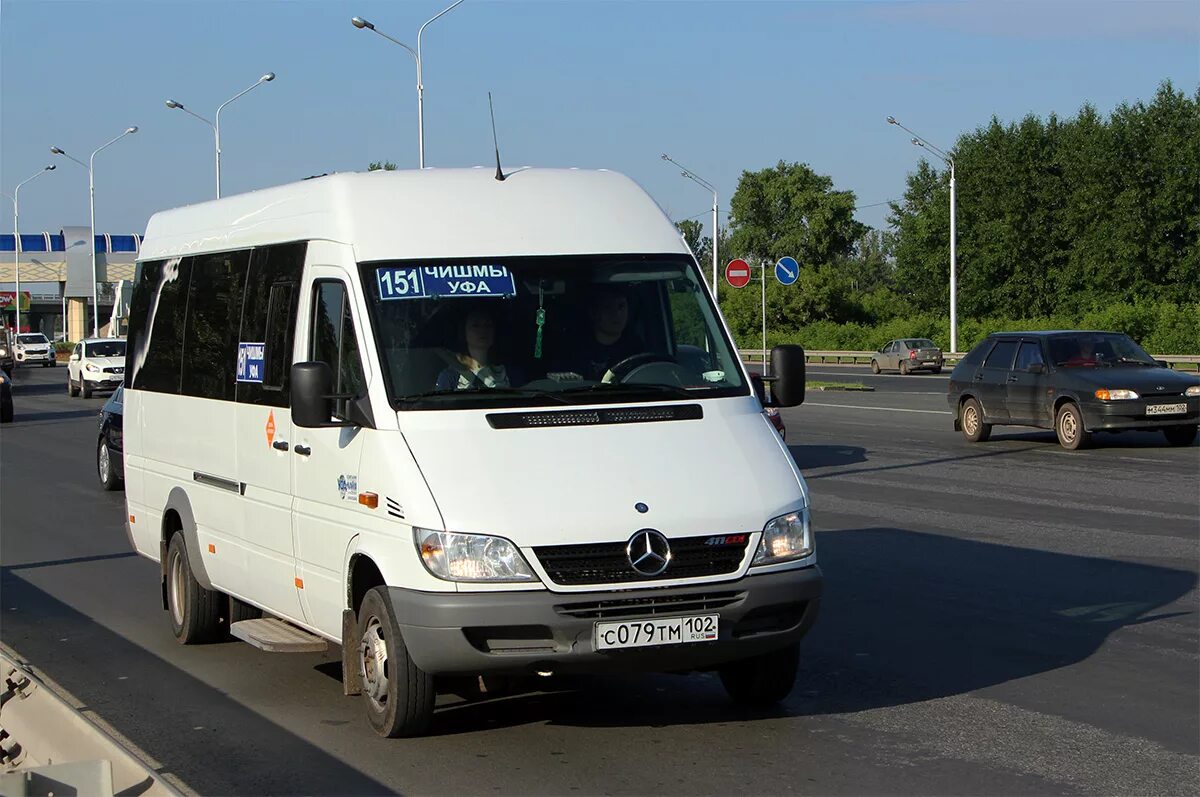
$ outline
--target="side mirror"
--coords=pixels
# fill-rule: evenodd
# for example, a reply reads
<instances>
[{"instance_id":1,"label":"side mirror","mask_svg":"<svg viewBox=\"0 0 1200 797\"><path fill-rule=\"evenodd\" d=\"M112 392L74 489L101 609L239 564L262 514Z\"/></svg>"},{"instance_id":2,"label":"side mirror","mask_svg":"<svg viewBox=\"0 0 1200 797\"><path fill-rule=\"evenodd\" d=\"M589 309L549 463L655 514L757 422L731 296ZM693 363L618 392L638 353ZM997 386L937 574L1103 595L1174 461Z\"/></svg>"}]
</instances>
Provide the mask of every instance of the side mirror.
<instances>
[{"instance_id":1,"label":"side mirror","mask_svg":"<svg viewBox=\"0 0 1200 797\"><path fill-rule=\"evenodd\" d=\"M1169 362L1162 360L1155 360L1158 366L1165 368L1171 368L1171 364Z\"/></svg>"},{"instance_id":2,"label":"side mirror","mask_svg":"<svg viewBox=\"0 0 1200 797\"><path fill-rule=\"evenodd\" d=\"M1046 370L1044 363L1032 363L1026 368L1027 372L1034 374L1044 374Z\"/></svg>"},{"instance_id":3,"label":"side mirror","mask_svg":"<svg viewBox=\"0 0 1200 797\"><path fill-rule=\"evenodd\" d=\"M326 362L302 362L291 365L290 375L291 411L293 423L301 428L318 428L342 425L330 420L333 413L332 387L333 383L332 371Z\"/></svg>"},{"instance_id":4,"label":"side mirror","mask_svg":"<svg viewBox=\"0 0 1200 797\"><path fill-rule=\"evenodd\" d=\"M803 348L797 345L781 345L773 348L771 352L771 380L772 406L780 407L790 407L802 404L805 398L806 378L805 353Z\"/></svg>"},{"instance_id":5,"label":"side mirror","mask_svg":"<svg viewBox=\"0 0 1200 797\"><path fill-rule=\"evenodd\" d=\"M69 358L70 361L77 361L81 358L78 354L72 353Z\"/></svg>"}]
</instances>

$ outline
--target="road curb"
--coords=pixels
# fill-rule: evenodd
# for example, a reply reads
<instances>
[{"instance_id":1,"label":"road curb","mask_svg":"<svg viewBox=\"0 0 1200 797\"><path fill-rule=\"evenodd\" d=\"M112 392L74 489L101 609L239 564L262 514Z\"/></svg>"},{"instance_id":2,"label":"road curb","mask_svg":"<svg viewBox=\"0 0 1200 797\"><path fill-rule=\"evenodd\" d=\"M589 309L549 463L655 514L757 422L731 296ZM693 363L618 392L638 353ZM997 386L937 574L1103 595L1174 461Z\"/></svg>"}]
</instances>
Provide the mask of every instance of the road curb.
<instances>
[{"instance_id":1,"label":"road curb","mask_svg":"<svg viewBox=\"0 0 1200 797\"><path fill-rule=\"evenodd\" d=\"M808 388L809 391L832 392L874 392L876 388L868 386L850 386L820 386Z\"/></svg>"}]
</instances>

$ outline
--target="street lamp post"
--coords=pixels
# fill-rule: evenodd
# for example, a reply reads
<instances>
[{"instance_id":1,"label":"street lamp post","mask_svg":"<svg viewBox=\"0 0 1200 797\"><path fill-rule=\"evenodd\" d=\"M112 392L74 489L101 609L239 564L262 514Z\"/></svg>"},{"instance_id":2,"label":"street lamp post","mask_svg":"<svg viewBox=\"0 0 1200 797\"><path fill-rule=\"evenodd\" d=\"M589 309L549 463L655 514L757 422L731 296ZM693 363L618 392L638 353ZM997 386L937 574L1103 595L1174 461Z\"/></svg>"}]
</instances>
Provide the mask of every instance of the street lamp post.
<instances>
[{"instance_id":1,"label":"street lamp post","mask_svg":"<svg viewBox=\"0 0 1200 797\"><path fill-rule=\"evenodd\" d=\"M215 123L187 108L182 104L172 99L165 100L165 104L168 108L181 110L207 124L213 129L215 141L216 198L221 198L221 157L220 116L221 110L229 104L243 96L264 83L273 81L276 77L274 72L269 72L261 77L252 85L220 105L217 109L215 115Z\"/></svg>"},{"instance_id":2,"label":"street lamp post","mask_svg":"<svg viewBox=\"0 0 1200 797\"><path fill-rule=\"evenodd\" d=\"M14 218L13 216L14 239L15 311L15 323L17 335L21 333L19 256L21 247L19 229L19 192L22 186L55 169L55 165L47 165L41 170L17 185L12 195Z\"/></svg>"},{"instance_id":3,"label":"street lamp post","mask_svg":"<svg viewBox=\"0 0 1200 797\"><path fill-rule=\"evenodd\" d=\"M368 29L378 34L384 38L402 47L414 58L416 67L416 78L418 101L418 134L419 168L425 169L424 146L423 103L423 79L421 45L423 32L427 26L465 1L458 0L422 24L418 33L416 50L377 29L374 24L360 17L354 16L351 21L354 26L359 29Z\"/></svg>"},{"instance_id":4,"label":"street lamp post","mask_svg":"<svg viewBox=\"0 0 1200 797\"><path fill-rule=\"evenodd\" d=\"M672 159L669 155L665 153L661 155L661 159L671 163L680 168L682 176L687 177L711 192L713 197L712 214L712 288L714 299L716 299L718 288L718 197L715 187L705 180L701 178Z\"/></svg>"},{"instance_id":5,"label":"street lamp post","mask_svg":"<svg viewBox=\"0 0 1200 797\"><path fill-rule=\"evenodd\" d=\"M89 182L90 239L88 243L91 253L93 292L93 337L98 337L98 321L99 317L98 294L98 281L97 264L95 248L95 218L94 159L97 154L126 136L138 132L138 126L131 126L121 134L106 143L92 152L87 165ZM69 155L59 147L51 147L51 153L66 157L83 167L84 163Z\"/></svg>"},{"instance_id":6,"label":"street lamp post","mask_svg":"<svg viewBox=\"0 0 1200 797\"><path fill-rule=\"evenodd\" d=\"M950 339L952 352L957 352L956 273L956 185L955 162L951 155L933 145L900 123L892 116L887 116L887 122L904 130L912 136L912 144L928 150L944 162L950 168Z\"/></svg>"}]
</instances>

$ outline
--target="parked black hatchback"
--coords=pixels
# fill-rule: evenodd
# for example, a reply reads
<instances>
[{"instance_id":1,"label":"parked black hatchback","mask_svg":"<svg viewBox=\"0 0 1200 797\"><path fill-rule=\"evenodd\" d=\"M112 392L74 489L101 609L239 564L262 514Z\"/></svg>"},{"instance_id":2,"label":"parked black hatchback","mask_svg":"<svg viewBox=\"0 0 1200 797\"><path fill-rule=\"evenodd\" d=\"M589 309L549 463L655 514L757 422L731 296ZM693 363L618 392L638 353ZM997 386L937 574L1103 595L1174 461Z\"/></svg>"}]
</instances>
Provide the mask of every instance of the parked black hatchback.
<instances>
[{"instance_id":1,"label":"parked black hatchback","mask_svg":"<svg viewBox=\"0 0 1200 797\"><path fill-rule=\"evenodd\" d=\"M1094 431L1161 430L1171 446L1191 445L1200 427L1200 377L1177 372L1153 359L1127 335L1112 332L1060 331L1054 332L994 333L976 347L955 367L949 382L948 401L955 414L954 427L973 443L987 440L993 425L1017 425L1054 429L1062 447L1073 450L1087 446Z\"/></svg>"}]
</instances>

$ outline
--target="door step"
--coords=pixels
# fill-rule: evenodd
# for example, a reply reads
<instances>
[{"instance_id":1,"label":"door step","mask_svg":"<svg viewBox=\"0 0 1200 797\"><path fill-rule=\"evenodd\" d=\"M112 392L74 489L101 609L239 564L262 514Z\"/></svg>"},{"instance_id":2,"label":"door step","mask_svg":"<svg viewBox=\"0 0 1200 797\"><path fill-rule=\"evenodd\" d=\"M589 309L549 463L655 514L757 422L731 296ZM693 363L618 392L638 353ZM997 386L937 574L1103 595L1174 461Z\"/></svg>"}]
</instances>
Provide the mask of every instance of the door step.
<instances>
[{"instance_id":1,"label":"door step","mask_svg":"<svg viewBox=\"0 0 1200 797\"><path fill-rule=\"evenodd\" d=\"M229 630L232 635L264 651L279 653L296 653L325 652L329 643L324 639L274 617L268 617L241 621L230 624Z\"/></svg>"}]
</instances>

